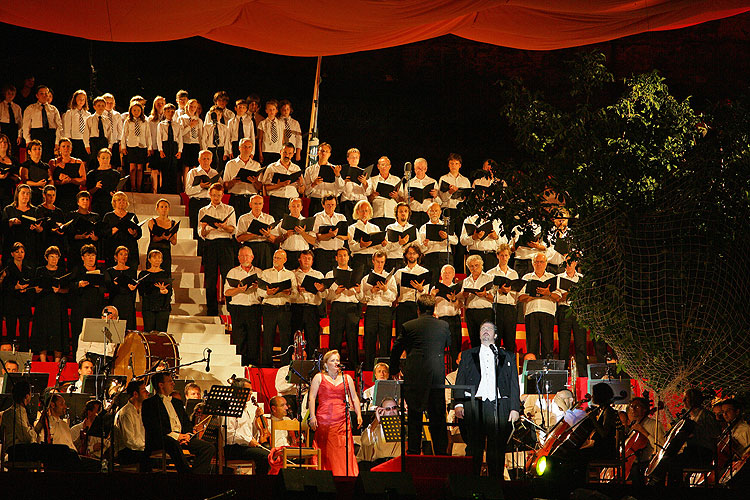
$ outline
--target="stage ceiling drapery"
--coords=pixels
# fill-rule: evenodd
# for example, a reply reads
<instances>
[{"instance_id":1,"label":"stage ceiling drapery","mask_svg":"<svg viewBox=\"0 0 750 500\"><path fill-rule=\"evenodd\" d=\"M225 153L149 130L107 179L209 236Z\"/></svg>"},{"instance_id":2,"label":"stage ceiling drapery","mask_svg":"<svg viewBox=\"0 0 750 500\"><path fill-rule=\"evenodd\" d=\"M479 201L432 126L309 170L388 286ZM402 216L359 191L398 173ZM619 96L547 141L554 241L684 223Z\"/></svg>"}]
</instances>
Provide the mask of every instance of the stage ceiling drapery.
<instances>
[{"instance_id":1,"label":"stage ceiling drapery","mask_svg":"<svg viewBox=\"0 0 750 500\"><path fill-rule=\"evenodd\" d=\"M294 56L332 55L392 47L450 34L481 42L520 49L547 50L591 44L644 32L680 28L750 11L750 1L730 0L379 0L114 0L107 1L83 0L50 1L46 0L11 0L0 3L0 21L18 26L95 40L122 42L149 42L173 40L197 36L223 43L270 53Z\"/></svg>"}]
</instances>

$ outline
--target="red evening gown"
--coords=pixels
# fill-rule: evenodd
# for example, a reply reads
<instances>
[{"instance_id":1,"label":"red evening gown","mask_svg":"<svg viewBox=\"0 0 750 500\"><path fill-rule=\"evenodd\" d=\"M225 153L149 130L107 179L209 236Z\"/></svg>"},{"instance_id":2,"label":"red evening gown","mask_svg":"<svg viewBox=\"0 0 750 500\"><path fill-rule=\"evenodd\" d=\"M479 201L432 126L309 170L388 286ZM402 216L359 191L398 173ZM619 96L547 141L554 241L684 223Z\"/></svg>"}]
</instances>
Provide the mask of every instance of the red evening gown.
<instances>
[{"instance_id":1,"label":"red evening gown","mask_svg":"<svg viewBox=\"0 0 750 500\"><path fill-rule=\"evenodd\" d=\"M347 459L345 435L347 423L345 405L345 382L334 385L326 377L321 375L322 380L318 391L316 416L318 424L314 439L316 445L321 449L322 469L331 470L334 475L339 476L347 475L346 465ZM355 456L351 425L349 424L348 443L349 476L357 476L359 471Z\"/></svg>"}]
</instances>

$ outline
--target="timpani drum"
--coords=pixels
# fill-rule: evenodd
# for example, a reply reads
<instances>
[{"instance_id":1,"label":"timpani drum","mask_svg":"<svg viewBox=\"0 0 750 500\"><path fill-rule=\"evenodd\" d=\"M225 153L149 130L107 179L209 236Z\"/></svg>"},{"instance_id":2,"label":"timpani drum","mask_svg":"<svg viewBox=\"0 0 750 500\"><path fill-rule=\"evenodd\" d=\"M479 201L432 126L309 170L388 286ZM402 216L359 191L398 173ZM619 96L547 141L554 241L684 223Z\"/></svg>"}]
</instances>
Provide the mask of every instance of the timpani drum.
<instances>
[{"instance_id":1,"label":"timpani drum","mask_svg":"<svg viewBox=\"0 0 750 500\"><path fill-rule=\"evenodd\" d=\"M171 334L164 332L151 332L129 331L125 337L124 341L118 348L115 360L114 374L127 376L128 383L133 376L138 376L156 369L159 364L169 368L174 368L179 365L180 359L178 346Z\"/></svg>"}]
</instances>

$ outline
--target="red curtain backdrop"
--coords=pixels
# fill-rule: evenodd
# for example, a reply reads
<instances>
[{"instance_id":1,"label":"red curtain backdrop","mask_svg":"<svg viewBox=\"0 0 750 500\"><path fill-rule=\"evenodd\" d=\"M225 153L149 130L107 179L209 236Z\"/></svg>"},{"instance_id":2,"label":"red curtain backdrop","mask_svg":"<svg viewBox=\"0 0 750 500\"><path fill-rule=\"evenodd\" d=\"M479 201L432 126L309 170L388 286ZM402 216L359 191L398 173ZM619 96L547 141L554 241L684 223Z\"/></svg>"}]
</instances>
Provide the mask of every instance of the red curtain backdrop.
<instances>
[{"instance_id":1,"label":"red curtain backdrop","mask_svg":"<svg viewBox=\"0 0 750 500\"><path fill-rule=\"evenodd\" d=\"M402 45L448 34L486 43L521 49L549 50L595 43L649 31L675 29L739 14L750 10L750 1L732 0L340 0L112 0L68 0L62 3L45 0L10 0L0 3L0 21L18 26L101 41L132 42L164 41L199 36L219 42L270 53L294 56L316 56L342 54Z\"/></svg>"}]
</instances>

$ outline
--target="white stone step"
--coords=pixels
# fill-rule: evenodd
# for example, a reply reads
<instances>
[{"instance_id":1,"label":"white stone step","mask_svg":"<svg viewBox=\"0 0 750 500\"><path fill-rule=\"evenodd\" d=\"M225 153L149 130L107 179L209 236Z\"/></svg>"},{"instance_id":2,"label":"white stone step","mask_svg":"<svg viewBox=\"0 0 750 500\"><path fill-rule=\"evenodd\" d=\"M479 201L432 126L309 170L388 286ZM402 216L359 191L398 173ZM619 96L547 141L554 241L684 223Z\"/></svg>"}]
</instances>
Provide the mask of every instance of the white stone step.
<instances>
[{"instance_id":1,"label":"white stone step","mask_svg":"<svg viewBox=\"0 0 750 500\"><path fill-rule=\"evenodd\" d=\"M206 304L206 291L202 288L179 288L173 290L171 301L172 304ZM139 309L142 303L142 302L139 296L136 301L136 305Z\"/></svg>"},{"instance_id":2,"label":"white stone step","mask_svg":"<svg viewBox=\"0 0 750 500\"><path fill-rule=\"evenodd\" d=\"M198 274L201 270L201 258L196 256L188 256L172 255L172 272L188 272Z\"/></svg>"},{"instance_id":3,"label":"white stone step","mask_svg":"<svg viewBox=\"0 0 750 500\"><path fill-rule=\"evenodd\" d=\"M204 275L199 273L199 274L188 272L172 272L173 288L203 288L204 279Z\"/></svg>"},{"instance_id":4,"label":"white stone step","mask_svg":"<svg viewBox=\"0 0 750 500\"><path fill-rule=\"evenodd\" d=\"M129 211L135 212L140 218L140 214L144 214L148 217L152 217L157 215L156 208L156 202L152 203L143 203L137 202L129 206ZM171 203L170 204L169 216L184 216L186 213L185 206L177 204Z\"/></svg>"},{"instance_id":5,"label":"white stone step","mask_svg":"<svg viewBox=\"0 0 750 500\"><path fill-rule=\"evenodd\" d=\"M201 322L188 323L172 322L171 319L167 330L180 342L196 343L203 342L199 339L204 336L211 336L215 335L224 336L226 331L224 325L220 323L199 323ZM220 342L220 339L214 338L210 342Z\"/></svg>"},{"instance_id":6,"label":"white stone step","mask_svg":"<svg viewBox=\"0 0 750 500\"><path fill-rule=\"evenodd\" d=\"M205 391L210 390L212 385L221 385L226 386L229 379L234 375L237 377L243 377L245 372L238 359L236 364L229 366L222 366L214 365L212 357L211 372L205 372L205 365L197 364L190 367L184 368L180 371L180 379L192 379Z\"/></svg>"},{"instance_id":7,"label":"white stone step","mask_svg":"<svg viewBox=\"0 0 750 500\"><path fill-rule=\"evenodd\" d=\"M190 229L189 217L184 215L184 212L179 215L170 216L170 219L180 222L180 228L178 231L178 240L179 238L179 231L183 231L185 229ZM136 215L141 222L146 219L152 218L156 215L154 211L144 211L140 212L135 212ZM144 233L148 235L148 229L145 223L142 227L144 228Z\"/></svg>"},{"instance_id":8,"label":"white stone step","mask_svg":"<svg viewBox=\"0 0 750 500\"><path fill-rule=\"evenodd\" d=\"M199 324L208 325L214 324L217 325L221 325L221 319L216 316L196 316L184 315L170 314L170 325L175 324L180 324L195 325Z\"/></svg>"},{"instance_id":9,"label":"white stone step","mask_svg":"<svg viewBox=\"0 0 750 500\"><path fill-rule=\"evenodd\" d=\"M197 241L193 240L191 237L178 239L177 244L171 246L171 254L173 258L176 256L197 256ZM138 242L139 254L145 257L147 255L149 243L150 243L149 238L141 238Z\"/></svg>"},{"instance_id":10,"label":"white stone step","mask_svg":"<svg viewBox=\"0 0 750 500\"><path fill-rule=\"evenodd\" d=\"M172 207L181 205L182 199L180 195L170 194L137 193L129 192L127 194L130 205L144 204L154 207L157 201L162 198L166 199Z\"/></svg>"},{"instance_id":11,"label":"white stone step","mask_svg":"<svg viewBox=\"0 0 750 500\"><path fill-rule=\"evenodd\" d=\"M182 223L177 233L178 242L185 240L192 240L193 236L193 233L191 228L187 226L183 227ZM145 223L142 227L143 235L139 242L144 240L148 242L150 238L148 228ZM137 214L139 221L143 221L145 219L150 218L150 216L140 215L142 214Z\"/></svg>"},{"instance_id":12,"label":"white stone step","mask_svg":"<svg viewBox=\"0 0 750 500\"><path fill-rule=\"evenodd\" d=\"M173 304L171 313L178 315L186 315L207 316L207 306L204 304ZM225 305L219 305L219 313L222 315L228 315L229 313Z\"/></svg>"},{"instance_id":13,"label":"white stone step","mask_svg":"<svg viewBox=\"0 0 750 500\"><path fill-rule=\"evenodd\" d=\"M219 354L210 346L205 346L212 349L211 358L211 362L212 366L214 363L218 366L231 366L241 364L241 358L236 354ZM203 357L203 352L196 353L186 352L184 353L180 350L181 363L187 363L202 359Z\"/></svg>"},{"instance_id":14,"label":"white stone step","mask_svg":"<svg viewBox=\"0 0 750 500\"><path fill-rule=\"evenodd\" d=\"M186 353L190 353L202 356L203 350L205 347L212 348L212 364L214 354L217 355L233 356L237 355L236 346L229 344L201 344L179 343L180 354Z\"/></svg>"},{"instance_id":15,"label":"white stone step","mask_svg":"<svg viewBox=\"0 0 750 500\"><path fill-rule=\"evenodd\" d=\"M219 331L213 327L224 326L222 325L213 325L211 330L204 332L181 332L179 339L180 344L192 344L194 345L230 343L230 336L226 334L223 330ZM175 341L179 337L175 334Z\"/></svg>"}]
</instances>

